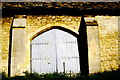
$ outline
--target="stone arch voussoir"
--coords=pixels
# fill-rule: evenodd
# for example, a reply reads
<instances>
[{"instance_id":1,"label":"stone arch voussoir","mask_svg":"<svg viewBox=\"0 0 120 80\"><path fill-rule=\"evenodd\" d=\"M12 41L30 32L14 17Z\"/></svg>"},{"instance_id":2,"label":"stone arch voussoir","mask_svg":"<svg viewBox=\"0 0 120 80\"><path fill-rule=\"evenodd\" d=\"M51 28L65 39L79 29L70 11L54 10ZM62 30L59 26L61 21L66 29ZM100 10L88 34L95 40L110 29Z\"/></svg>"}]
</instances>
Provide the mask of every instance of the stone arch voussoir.
<instances>
[{"instance_id":1,"label":"stone arch voussoir","mask_svg":"<svg viewBox=\"0 0 120 80\"><path fill-rule=\"evenodd\" d=\"M42 27L36 30L32 33L30 34L29 39L30 41L40 34L44 32L55 28L63 30L77 37L78 36L78 32L71 28L70 29L68 25L60 24L56 25L50 24L47 25Z\"/></svg>"}]
</instances>

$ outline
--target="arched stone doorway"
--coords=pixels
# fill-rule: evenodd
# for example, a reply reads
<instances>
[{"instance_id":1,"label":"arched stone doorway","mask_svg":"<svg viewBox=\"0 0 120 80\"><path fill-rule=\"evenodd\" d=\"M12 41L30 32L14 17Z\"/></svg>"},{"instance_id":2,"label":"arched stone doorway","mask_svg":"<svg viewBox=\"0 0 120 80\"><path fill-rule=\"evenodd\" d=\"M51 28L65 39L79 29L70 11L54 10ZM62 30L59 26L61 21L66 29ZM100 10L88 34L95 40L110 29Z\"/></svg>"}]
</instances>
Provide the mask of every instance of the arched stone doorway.
<instances>
[{"instance_id":1,"label":"arched stone doorway","mask_svg":"<svg viewBox=\"0 0 120 80\"><path fill-rule=\"evenodd\" d=\"M71 34L62 30L58 29L52 29L48 31L41 34L34 38L31 42L31 72L35 72L33 71L40 73L45 73L62 72L69 73L71 71L73 73L78 73L80 72L79 55L77 42L77 38Z\"/></svg>"}]
</instances>

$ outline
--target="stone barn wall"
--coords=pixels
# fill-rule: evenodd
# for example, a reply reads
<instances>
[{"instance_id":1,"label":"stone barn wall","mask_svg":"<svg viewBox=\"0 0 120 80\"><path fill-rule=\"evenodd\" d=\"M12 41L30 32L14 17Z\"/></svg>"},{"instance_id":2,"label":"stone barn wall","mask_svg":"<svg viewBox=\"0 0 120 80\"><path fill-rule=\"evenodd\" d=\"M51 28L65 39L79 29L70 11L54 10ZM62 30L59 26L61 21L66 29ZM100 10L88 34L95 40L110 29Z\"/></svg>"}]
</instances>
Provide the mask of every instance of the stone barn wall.
<instances>
[{"instance_id":1,"label":"stone barn wall","mask_svg":"<svg viewBox=\"0 0 120 80\"><path fill-rule=\"evenodd\" d=\"M100 49L101 65L101 70L104 71L113 70L118 68L118 17L114 16L96 16L98 22L99 28L99 43Z\"/></svg>"},{"instance_id":2,"label":"stone barn wall","mask_svg":"<svg viewBox=\"0 0 120 80\"><path fill-rule=\"evenodd\" d=\"M55 28L55 27L59 26L70 30L78 34L78 31L80 23L81 17L77 16L76 17L72 16L51 16L45 15L47 16L42 15L44 16L27 16L27 24L26 28L27 36L27 54L29 57L27 57L28 61L31 61L30 60L30 43L32 39L33 38L40 34L41 33L49 29ZM30 65L29 67L30 63L30 62L27 63L29 63L28 65L28 67L29 65L28 70L30 70Z\"/></svg>"},{"instance_id":3,"label":"stone barn wall","mask_svg":"<svg viewBox=\"0 0 120 80\"><path fill-rule=\"evenodd\" d=\"M8 69L8 60L9 46L9 37L10 33L8 32L10 32L10 28L12 20L12 17L8 17L6 18L2 18L2 25L0 29L0 30L2 33L2 35L0 35L0 42L3 44L0 44L1 48L0 52L1 50L0 55L0 72L5 71L3 72L7 72L8 71L7 67Z\"/></svg>"},{"instance_id":4,"label":"stone barn wall","mask_svg":"<svg viewBox=\"0 0 120 80\"><path fill-rule=\"evenodd\" d=\"M12 76L17 75L23 75L23 71L30 71L30 46L31 40L39 34L49 29L56 28L54 27L59 26L70 30L78 34L78 30L80 25L81 17L82 16L61 16L43 15L38 16L36 15L27 15L26 18L26 24L25 28L13 28L13 33L12 38L13 36L12 49L12 66L11 68ZM97 20L98 26L87 26L88 42L88 46L89 64L89 69L90 73L94 73L103 71L107 71L111 70L118 69L118 64L119 66L118 59L118 17L116 16L95 16L94 18ZM2 32L2 38L0 38L0 40L2 43L0 47L2 47L2 49L0 53L0 55L2 62L0 62L0 69L1 71L5 71L7 74L8 62L9 44L9 37L10 33L9 32L12 20L13 17L6 17L8 18L3 17L2 20L2 28L0 28ZM17 48L15 48L15 46L20 46ZM25 44L20 44L23 42ZM19 43L19 39L21 42ZM19 53L16 51L20 51ZM19 32L20 30L21 32L21 33ZM19 36L22 35L24 36Z\"/></svg>"}]
</instances>

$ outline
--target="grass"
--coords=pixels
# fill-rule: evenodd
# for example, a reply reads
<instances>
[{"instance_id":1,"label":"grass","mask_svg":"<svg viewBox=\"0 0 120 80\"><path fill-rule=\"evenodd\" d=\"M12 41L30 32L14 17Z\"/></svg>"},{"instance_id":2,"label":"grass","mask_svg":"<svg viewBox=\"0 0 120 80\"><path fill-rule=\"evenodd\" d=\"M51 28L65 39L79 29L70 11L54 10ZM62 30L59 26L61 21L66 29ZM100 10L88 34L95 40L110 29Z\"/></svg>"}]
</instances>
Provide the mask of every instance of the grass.
<instances>
[{"instance_id":1,"label":"grass","mask_svg":"<svg viewBox=\"0 0 120 80\"><path fill-rule=\"evenodd\" d=\"M120 68L119 70L115 70L107 72L93 74L93 75L84 76L82 75L77 75L73 77L67 76L66 74L62 73L55 73L43 74L39 74L35 72L36 73L32 73L24 72L25 74L25 76L17 76L8 78L3 72L3 75L2 80L120 80Z\"/></svg>"}]
</instances>

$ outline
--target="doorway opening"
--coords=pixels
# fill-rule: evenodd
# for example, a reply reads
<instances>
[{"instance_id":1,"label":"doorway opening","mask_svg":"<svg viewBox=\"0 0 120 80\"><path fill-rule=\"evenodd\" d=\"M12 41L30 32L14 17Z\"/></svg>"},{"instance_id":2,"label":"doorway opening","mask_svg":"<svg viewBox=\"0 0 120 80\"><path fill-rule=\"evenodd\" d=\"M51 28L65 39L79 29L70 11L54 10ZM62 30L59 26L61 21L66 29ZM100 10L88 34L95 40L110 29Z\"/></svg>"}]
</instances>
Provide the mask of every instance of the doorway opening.
<instances>
[{"instance_id":1,"label":"doorway opening","mask_svg":"<svg viewBox=\"0 0 120 80\"><path fill-rule=\"evenodd\" d=\"M59 72L66 73L80 73L80 64L78 48L77 39L76 37L69 33L59 29L52 29L50 30L45 32L41 34L34 38L31 42L31 72L44 73L51 73L56 72L61 73Z\"/></svg>"}]
</instances>

